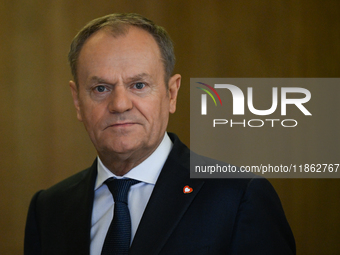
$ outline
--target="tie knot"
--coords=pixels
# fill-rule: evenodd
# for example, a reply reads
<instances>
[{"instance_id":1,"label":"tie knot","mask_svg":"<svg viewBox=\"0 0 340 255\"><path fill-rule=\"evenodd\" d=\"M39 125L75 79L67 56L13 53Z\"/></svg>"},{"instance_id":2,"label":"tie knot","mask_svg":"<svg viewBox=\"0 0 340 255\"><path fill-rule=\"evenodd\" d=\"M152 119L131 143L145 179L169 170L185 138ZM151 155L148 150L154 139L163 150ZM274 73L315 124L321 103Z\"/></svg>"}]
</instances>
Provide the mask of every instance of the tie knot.
<instances>
[{"instance_id":1,"label":"tie knot","mask_svg":"<svg viewBox=\"0 0 340 255\"><path fill-rule=\"evenodd\" d=\"M132 179L117 179L111 178L107 180L106 179L105 183L108 187L110 191L111 192L115 202L123 202L127 204L127 202L128 192L131 186L136 184L140 182L140 181Z\"/></svg>"}]
</instances>

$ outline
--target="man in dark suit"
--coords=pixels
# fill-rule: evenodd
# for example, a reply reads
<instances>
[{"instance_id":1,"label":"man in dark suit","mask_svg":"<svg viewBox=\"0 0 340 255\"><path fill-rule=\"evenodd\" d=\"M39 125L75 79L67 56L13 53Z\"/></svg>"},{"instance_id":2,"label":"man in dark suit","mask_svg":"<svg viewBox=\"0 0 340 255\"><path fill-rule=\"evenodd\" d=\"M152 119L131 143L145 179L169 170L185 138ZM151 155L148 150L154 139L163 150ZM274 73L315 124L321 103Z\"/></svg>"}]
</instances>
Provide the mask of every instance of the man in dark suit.
<instances>
[{"instance_id":1,"label":"man in dark suit","mask_svg":"<svg viewBox=\"0 0 340 255\"><path fill-rule=\"evenodd\" d=\"M81 30L72 42L69 58L74 79L70 84L78 119L82 121L99 155L91 167L65 180L46 190L38 192L32 199L27 219L25 238L25 254L92 254L216 254L295 254L295 245L293 236L276 193L267 180L253 177L238 179L190 179L190 155L202 166L214 164L214 160L193 154L174 134L166 133L169 113L175 113L177 96L181 78L178 74L172 75L175 60L171 41L164 29L137 14L113 14L92 21ZM135 180L132 186L128 186L124 206L116 195L121 190L110 185L125 180ZM126 250L113 251L124 242L128 244ZM118 220L125 209L128 215ZM124 231L119 232L116 227L122 222L120 226Z\"/></svg>"}]
</instances>

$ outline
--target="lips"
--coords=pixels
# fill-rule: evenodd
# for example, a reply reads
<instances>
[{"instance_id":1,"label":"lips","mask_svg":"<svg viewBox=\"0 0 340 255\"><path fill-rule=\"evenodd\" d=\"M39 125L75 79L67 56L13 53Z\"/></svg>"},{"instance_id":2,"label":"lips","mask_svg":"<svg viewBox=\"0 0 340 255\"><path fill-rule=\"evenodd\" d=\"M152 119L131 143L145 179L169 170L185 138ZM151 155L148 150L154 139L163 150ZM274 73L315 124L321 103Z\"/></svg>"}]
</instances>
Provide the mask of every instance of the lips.
<instances>
[{"instance_id":1,"label":"lips","mask_svg":"<svg viewBox=\"0 0 340 255\"><path fill-rule=\"evenodd\" d=\"M139 123L131 122L124 122L120 123L117 123L111 124L104 129L111 128L121 128L133 126L134 125Z\"/></svg>"}]
</instances>

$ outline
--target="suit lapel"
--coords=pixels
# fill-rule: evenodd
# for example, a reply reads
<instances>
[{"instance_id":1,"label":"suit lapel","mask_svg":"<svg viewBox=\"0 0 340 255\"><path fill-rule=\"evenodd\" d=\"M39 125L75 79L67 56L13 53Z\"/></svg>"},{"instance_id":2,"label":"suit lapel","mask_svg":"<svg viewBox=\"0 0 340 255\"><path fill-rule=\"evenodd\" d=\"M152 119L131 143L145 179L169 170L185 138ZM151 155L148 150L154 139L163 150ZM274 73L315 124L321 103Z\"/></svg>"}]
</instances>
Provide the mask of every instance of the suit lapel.
<instances>
[{"instance_id":1,"label":"suit lapel","mask_svg":"<svg viewBox=\"0 0 340 255\"><path fill-rule=\"evenodd\" d=\"M83 172L83 175L79 182L69 187L69 188L65 193L65 204L64 208L68 208L63 212L64 216L65 236L67 250L71 252L68 254L89 254L90 243L91 223L92 211L94 195L94 185L97 174L97 161L96 159L91 167Z\"/></svg>"},{"instance_id":2,"label":"suit lapel","mask_svg":"<svg viewBox=\"0 0 340 255\"><path fill-rule=\"evenodd\" d=\"M148 254L158 254L175 228L203 184L204 181L197 179L190 179L189 166L189 156L190 152L188 148L179 141L177 137L170 135L174 143L174 146L164 166L155 186L138 228L130 249L130 254L141 254L140 251L148 251ZM193 189L191 193L184 193L183 189L186 185Z\"/></svg>"}]
</instances>

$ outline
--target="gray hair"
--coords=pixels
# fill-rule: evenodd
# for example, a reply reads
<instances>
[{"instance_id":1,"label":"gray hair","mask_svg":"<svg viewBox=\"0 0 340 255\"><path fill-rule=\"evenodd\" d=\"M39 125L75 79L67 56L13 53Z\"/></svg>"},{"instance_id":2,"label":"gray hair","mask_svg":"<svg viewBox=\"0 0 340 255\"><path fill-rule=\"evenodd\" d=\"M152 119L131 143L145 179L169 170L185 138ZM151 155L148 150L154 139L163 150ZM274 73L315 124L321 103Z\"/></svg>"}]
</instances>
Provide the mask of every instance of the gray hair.
<instances>
[{"instance_id":1,"label":"gray hair","mask_svg":"<svg viewBox=\"0 0 340 255\"><path fill-rule=\"evenodd\" d=\"M150 20L138 14L132 13L115 13L92 20L86 26L81 29L72 41L68 57L69 62L74 80L78 87L77 70L78 59L81 50L84 44L89 37L96 32L104 28L108 28L111 33L116 36L127 34L129 26L134 26L142 29L146 31L151 35L152 35L159 47L165 71L165 84L167 85L173 71L175 63L175 58L173 44L168 34L164 28L155 24Z\"/></svg>"}]
</instances>

